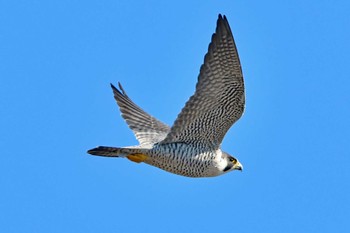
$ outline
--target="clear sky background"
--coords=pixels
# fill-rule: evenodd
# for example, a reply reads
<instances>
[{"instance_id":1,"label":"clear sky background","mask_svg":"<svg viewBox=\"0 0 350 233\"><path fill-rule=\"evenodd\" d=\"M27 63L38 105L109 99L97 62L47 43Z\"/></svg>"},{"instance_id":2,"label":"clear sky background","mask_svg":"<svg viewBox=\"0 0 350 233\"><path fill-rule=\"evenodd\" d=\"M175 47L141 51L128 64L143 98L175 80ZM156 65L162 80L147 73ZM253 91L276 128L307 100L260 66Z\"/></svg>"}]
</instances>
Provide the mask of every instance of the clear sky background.
<instances>
[{"instance_id":1,"label":"clear sky background","mask_svg":"<svg viewBox=\"0 0 350 233\"><path fill-rule=\"evenodd\" d=\"M0 149L0 232L92 232L285 232L350 232L350 71L350 2L346 0L246 1L135 1L131 0L87 1L68 0L52 1L15 1L0 1ZM246 111L240 121L230 129L222 145L223 149L237 157L244 165L244 172L233 172L217 178L193 179L170 174L156 168L126 160L90 156L85 151L99 145L123 146L137 144L136 140L120 116L109 83L121 82L131 98L151 114L170 125L194 90L198 74L219 14L226 14L233 31L244 71L246 87Z\"/></svg>"}]
</instances>

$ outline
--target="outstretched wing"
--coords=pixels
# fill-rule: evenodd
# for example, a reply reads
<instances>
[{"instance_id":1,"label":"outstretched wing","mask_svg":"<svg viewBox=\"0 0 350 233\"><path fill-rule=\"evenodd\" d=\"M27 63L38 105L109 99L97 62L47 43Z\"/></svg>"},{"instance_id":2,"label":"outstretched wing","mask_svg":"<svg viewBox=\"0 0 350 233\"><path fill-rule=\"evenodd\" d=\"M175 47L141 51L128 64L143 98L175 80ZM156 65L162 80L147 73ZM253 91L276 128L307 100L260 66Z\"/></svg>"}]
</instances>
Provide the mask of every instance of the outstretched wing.
<instances>
[{"instance_id":1,"label":"outstretched wing","mask_svg":"<svg viewBox=\"0 0 350 233\"><path fill-rule=\"evenodd\" d=\"M219 15L217 22L216 32L212 35L212 39L204 59L204 64L201 66L195 93L188 101L177 118L168 135L161 143L180 142L191 144L199 144L211 148L218 148L220 145L226 133L229 129L243 114L245 102L244 85L242 70L237 50L229 24L225 16Z\"/></svg>"},{"instance_id":2,"label":"outstretched wing","mask_svg":"<svg viewBox=\"0 0 350 233\"><path fill-rule=\"evenodd\" d=\"M153 117L147 113L132 101L127 95L120 83L118 83L120 90L119 90L111 84L112 90L113 88L114 97L120 109L122 117L124 118L127 123L129 127L134 133L141 146L149 146L163 140L170 131L170 127Z\"/></svg>"}]
</instances>

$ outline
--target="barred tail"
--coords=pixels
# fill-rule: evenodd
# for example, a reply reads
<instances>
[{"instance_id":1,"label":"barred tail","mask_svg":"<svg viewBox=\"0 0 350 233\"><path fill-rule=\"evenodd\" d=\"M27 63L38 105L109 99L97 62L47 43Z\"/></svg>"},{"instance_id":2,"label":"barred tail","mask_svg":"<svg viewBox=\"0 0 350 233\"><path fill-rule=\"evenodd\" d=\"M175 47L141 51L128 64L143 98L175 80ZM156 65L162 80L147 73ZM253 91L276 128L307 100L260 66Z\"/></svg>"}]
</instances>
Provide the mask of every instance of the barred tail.
<instances>
[{"instance_id":1,"label":"barred tail","mask_svg":"<svg viewBox=\"0 0 350 233\"><path fill-rule=\"evenodd\" d=\"M110 147L101 146L94 148L87 151L87 153L91 154L92 155L102 156L111 157L125 157L131 154L141 154L147 152L147 149L129 148L124 148Z\"/></svg>"}]
</instances>

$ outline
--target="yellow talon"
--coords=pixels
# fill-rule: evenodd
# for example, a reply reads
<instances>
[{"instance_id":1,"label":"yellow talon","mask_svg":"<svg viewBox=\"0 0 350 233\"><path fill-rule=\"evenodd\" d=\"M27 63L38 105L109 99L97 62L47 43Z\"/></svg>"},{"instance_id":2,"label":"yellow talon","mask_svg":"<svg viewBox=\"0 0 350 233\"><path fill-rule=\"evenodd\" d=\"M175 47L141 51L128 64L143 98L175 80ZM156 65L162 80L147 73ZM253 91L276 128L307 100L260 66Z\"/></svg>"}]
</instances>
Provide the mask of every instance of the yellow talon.
<instances>
[{"instance_id":1,"label":"yellow talon","mask_svg":"<svg viewBox=\"0 0 350 233\"><path fill-rule=\"evenodd\" d=\"M137 163L144 162L148 157L147 155L143 154L131 154L126 156L129 160Z\"/></svg>"}]
</instances>

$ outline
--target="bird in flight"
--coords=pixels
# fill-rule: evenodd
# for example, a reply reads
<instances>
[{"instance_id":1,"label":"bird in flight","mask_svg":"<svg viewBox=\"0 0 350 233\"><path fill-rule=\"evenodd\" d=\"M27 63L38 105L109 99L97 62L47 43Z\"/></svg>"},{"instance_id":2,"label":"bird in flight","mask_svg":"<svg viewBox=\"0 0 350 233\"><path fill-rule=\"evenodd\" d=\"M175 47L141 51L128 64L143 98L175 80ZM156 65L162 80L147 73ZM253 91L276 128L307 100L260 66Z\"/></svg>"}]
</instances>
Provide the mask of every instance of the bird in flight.
<instances>
[{"instance_id":1,"label":"bird in flight","mask_svg":"<svg viewBox=\"0 0 350 233\"><path fill-rule=\"evenodd\" d=\"M101 156L126 158L137 163L145 163L175 174L190 177L215 177L236 170L243 170L242 164L236 158L221 150L222 140L229 129L243 114L245 103L244 81L240 62L237 50L229 24L225 16L219 15L215 32L212 37L199 74L195 92L187 102L171 128L143 110L130 99L120 84L118 89L111 84L115 99L120 109L122 116L139 141L139 145L124 147L112 147L102 146L89 150L89 154Z\"/></svg>"}]
</instances>

